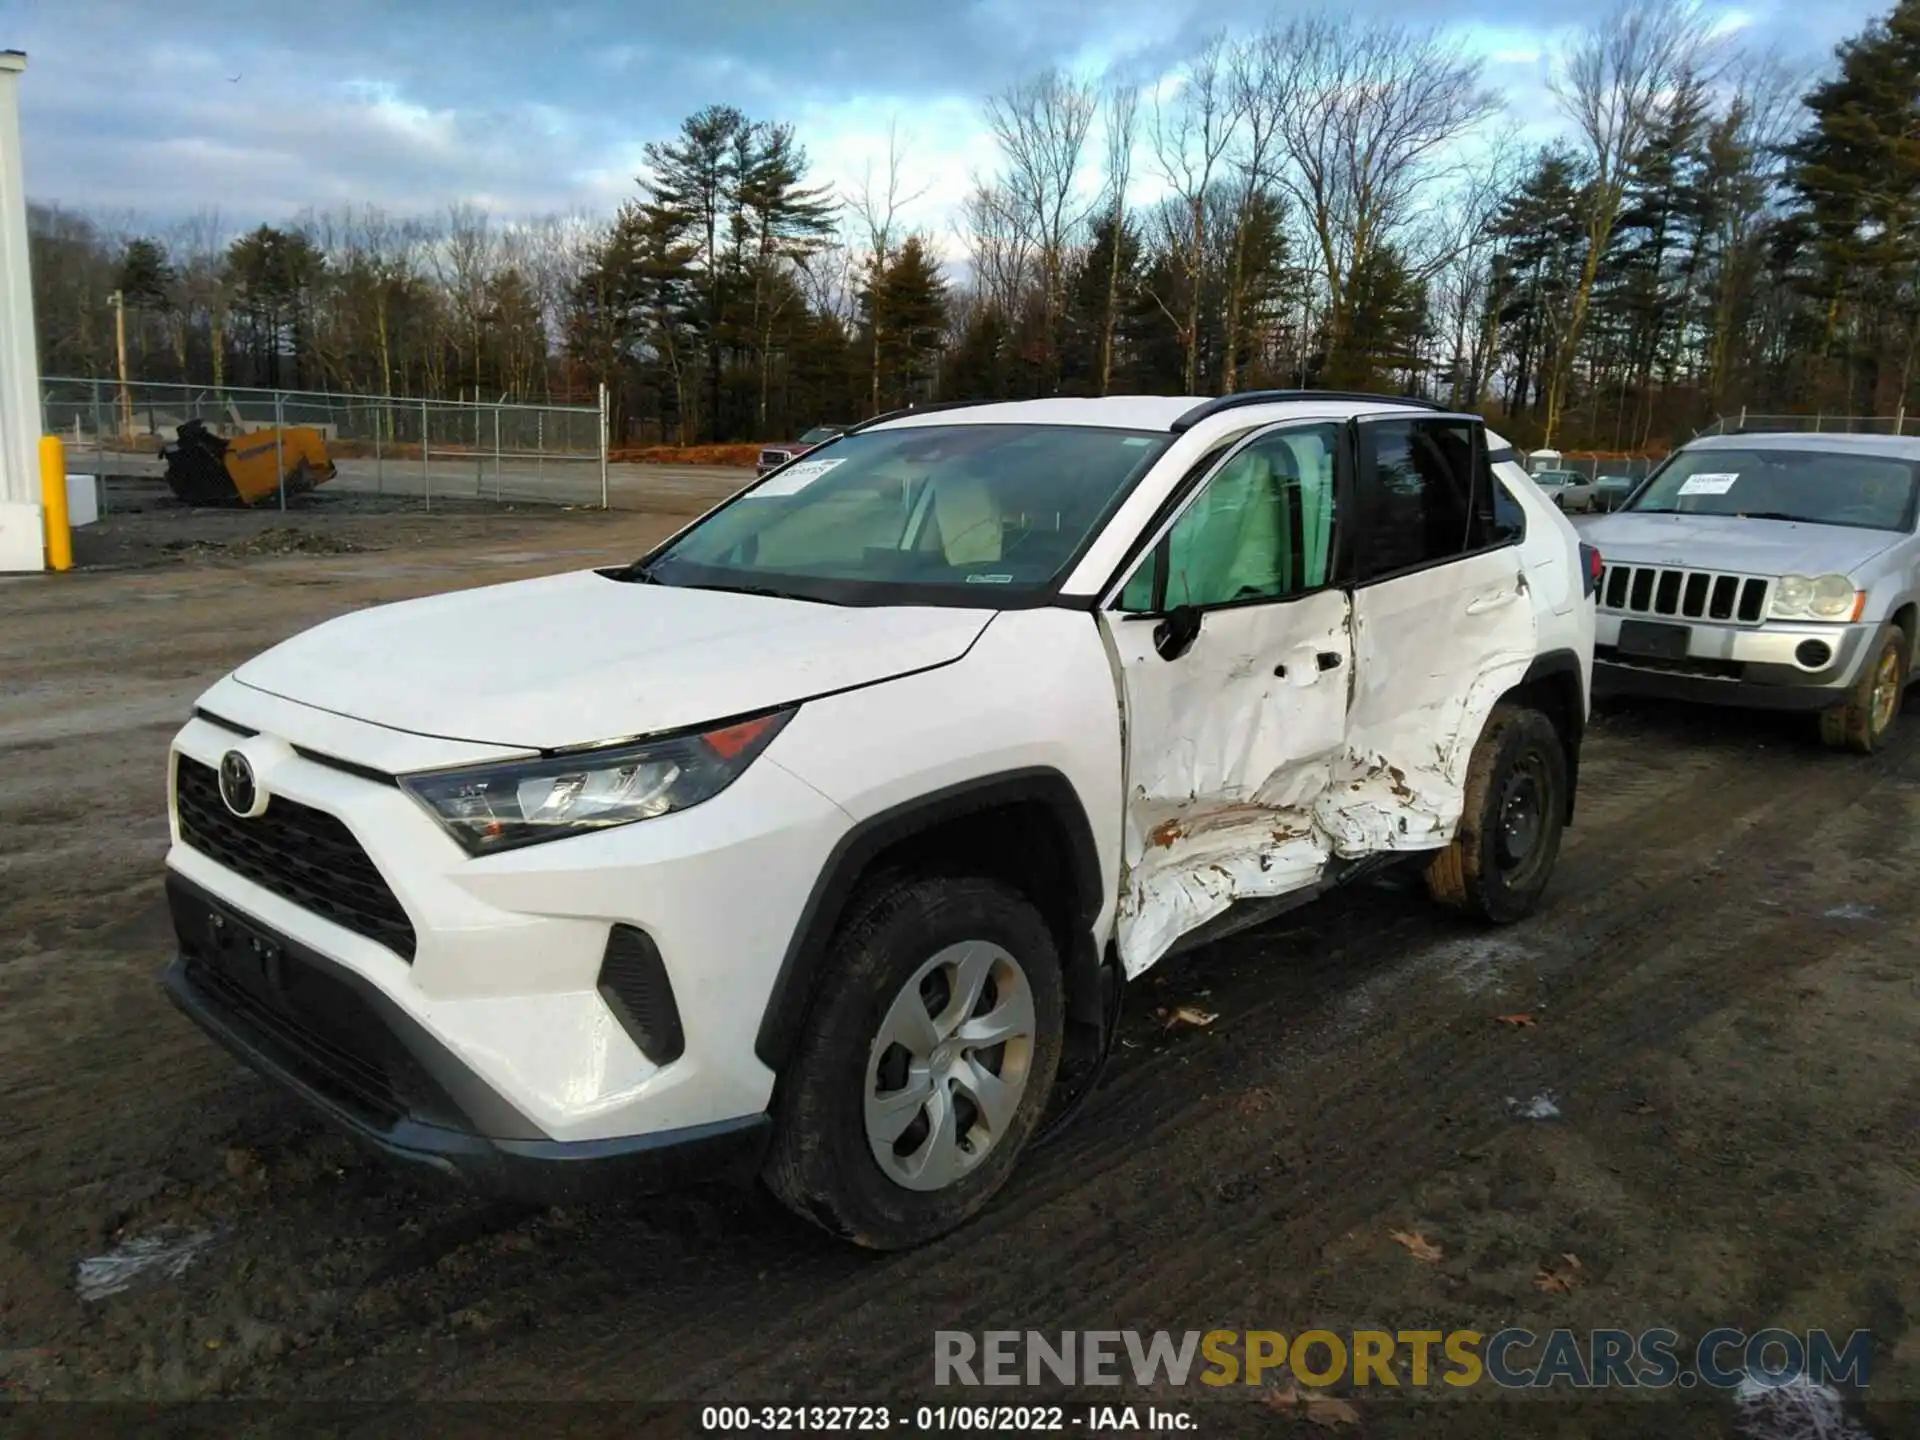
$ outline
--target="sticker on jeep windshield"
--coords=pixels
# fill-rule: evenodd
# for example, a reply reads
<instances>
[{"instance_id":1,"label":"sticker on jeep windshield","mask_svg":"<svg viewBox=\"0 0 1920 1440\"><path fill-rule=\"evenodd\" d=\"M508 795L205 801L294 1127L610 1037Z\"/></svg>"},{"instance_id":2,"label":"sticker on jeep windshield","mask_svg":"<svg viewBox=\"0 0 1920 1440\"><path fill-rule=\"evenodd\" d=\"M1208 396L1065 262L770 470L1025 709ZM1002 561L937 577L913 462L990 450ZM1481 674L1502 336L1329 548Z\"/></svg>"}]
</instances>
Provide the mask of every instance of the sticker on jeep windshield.
<instances>
[{"instance_id":1,"label":"sticker on jeep windshield","mask_svg":"<svg viewBox=\"0 0 1920 1440\"><path fill-rule=\"evenodd\" d=\"M1721 495L1727 493L1738 479L1738 472L1701 472L1684 479L1678 490L1678 495Z\"/></svg>"},{"instance_id":2,"label":"sticker on jeep windshield","mask_svg":"<svg viewBox=\"0 0 1920 1440\"><path fill-rule=\"evenodd\" d=\"M820 478L833 468L845 462L843 457L803 461L788 466L753 492L755 498L784 496L797 493Z\"/></svg>"},{"instance_id":3,"label":"sticker on jeep windshield","mask_svg":"<svg viewBox=\"0 0 1920 1440\"><path fill-rule=\"evenodd\" d=\"M1011 584L1014 578L1012 574L970 574L965 577L965 583L974 584Z\"/></svg>"}]
</instances>

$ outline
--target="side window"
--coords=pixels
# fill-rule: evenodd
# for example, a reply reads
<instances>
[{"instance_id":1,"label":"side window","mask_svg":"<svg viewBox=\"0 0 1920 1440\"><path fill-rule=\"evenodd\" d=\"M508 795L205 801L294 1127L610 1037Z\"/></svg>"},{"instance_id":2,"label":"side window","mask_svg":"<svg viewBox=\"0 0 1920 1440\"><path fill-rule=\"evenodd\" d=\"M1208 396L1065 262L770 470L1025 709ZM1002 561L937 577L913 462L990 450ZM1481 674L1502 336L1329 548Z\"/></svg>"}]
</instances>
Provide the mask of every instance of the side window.
<instances>
[{"instance_id":1,"label":"side window","mask_svg":"<svg viewBox=\"0 0 1920 1440\"><path fill-rule=\"evenodd\" d=\"M1284 598L1321 588L1333 580L1336 528L1335 456L1340 439L1339 426L1321 425L1278 432L1248 444L1210 478L1170 531L1141 561L1120 594L1119 609L1136 613L1153 612L1183 605L1208 607L1253 600Z\"/></svg>"},{"instance_id":2,"label":"side window","mask_svg":"<svg viewBox=\"0 0 1920 1440\"><path fill-rule=\"evenodd\" d=\"M1490 530L1493 524L1491 475L1475 486L1475 469L1484 466L1483 451L1471 424L1440 420L1394 420L1364 425L1357 491L1365 522L1358 577L1361 581L1444 561L1491 544Z\"/></svg>"},{"instance_id":3,"label":"side window","mask_svg":"<svg viewBox=\"0 0 1920 1440\"><path fill-rule=\"evenodd\" d=\"M1491 499L1486 518L1487 543L1491 545L1523 542L1526 532L1525 511L1498 473L1489 467L1489 490Z\"/></svg>"}]
</instances>

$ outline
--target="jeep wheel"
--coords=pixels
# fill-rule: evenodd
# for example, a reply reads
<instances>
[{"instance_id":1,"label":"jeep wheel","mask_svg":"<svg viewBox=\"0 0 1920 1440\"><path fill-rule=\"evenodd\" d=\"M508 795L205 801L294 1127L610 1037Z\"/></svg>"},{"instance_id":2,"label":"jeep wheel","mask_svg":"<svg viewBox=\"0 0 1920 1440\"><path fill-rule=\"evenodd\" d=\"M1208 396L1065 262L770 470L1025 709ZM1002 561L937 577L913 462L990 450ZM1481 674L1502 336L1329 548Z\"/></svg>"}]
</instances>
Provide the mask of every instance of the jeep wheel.
<instances>
[{"instance_id":1,"label":"jeep wheel","mask_svg":"<svg viewBox=\"0 0 1920 1440\"><path fill-rule=\"evenodd\" d=\"M1006 1180L1045 1109L1061 1054L1064 1017L1063 977L1052 938L1040 914L1012 889L987 879L926 879L895 882L864 897L838 935L798 1053L782 1081L765 1181L795 1212L856 1243L875 1249L901 1249L929 1241L959 1226L983 1207Z\"/></svg>"},{"instance_id":2,"label":"jeep wheel","mask_svg":"<svg viewBox=\"0 0 1920 1440\"><path fill-rule=\"evenodd\" d=\"M1844 702L1820 713L1821 740L1830 748L1866 755L1878 750L1900 709L1907 681L1908 638L1898 626L1889 626Z\"/></svg>"},{"instance_id":3,"label":"jeep wheel","mask_svg":"<svg viewBox=\"0 0 1920 1440\"><path fill-rule=\"evenodd\" d=\"M1554 723L1538 710L1503 704L1495 708L1478 742L1469 767L1462 818L1454 843L1434 857L1426 872L1429 893L1438 901L1495 923L1510 923L1530 914L1551 877L1564 829L1568 788L1566 756Z\"/></svg>"}]
</instances>

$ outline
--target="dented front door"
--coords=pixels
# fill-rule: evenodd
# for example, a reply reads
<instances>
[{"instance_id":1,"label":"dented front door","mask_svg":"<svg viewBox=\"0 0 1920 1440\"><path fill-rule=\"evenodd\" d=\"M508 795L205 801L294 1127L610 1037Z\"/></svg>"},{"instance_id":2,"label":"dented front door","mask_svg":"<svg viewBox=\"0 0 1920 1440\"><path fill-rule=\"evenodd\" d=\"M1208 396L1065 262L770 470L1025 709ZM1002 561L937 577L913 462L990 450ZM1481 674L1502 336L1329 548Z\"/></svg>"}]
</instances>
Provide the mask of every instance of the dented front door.
<instances>
[{"instance_id":1,"label":"dented front door","mask_svg":"<svg viewBox=\"0 0 1920 1440\"><path fill-rule=\"evenodd\" d=\"M1101 618L1119 681L1127 739L1125 866L1117 922L1120 957L1130 977L1153 965L1178 939L1244 899L1285 894L1317 883L1330 852L1329 830L1316 819L1345 748L1352 651L1349 595L1343 587L1343 426L1295 424L1256 432L1223 460L1164 529Z\"/></svg>"}]
</instances>

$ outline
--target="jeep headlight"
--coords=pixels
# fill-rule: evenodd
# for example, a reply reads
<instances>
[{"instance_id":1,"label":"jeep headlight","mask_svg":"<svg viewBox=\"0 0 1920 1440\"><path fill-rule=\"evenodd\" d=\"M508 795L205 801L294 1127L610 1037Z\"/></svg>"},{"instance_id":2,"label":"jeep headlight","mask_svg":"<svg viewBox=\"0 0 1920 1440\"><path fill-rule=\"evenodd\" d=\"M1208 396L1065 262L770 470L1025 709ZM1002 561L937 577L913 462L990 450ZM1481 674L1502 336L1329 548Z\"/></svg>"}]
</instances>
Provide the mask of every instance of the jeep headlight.
<instances>
[{"instance_id":1,"label":"jeep headlight","mask_svg":"<svg viewBox=\"0 0 1920 1440\"><path fill-rule=\"evenodd\" d=\"M470 855L481 856L562 837L623 825L688 808L717 795L744 772L795 712L787 710L701 731L498 764L423 772L399 777L399 783Z\"/></svg>"},{"instance_id":2,"label":"jeep headlight","mask_svg":"<svg viewBox=\"0 0 1920 1440\"><path fill-rule=\"evenodd\" d=\"M1865 594L1857 589L1849 577L1839 574L1828 574L1817 577L1790 574L1781 577L1775 586L1769 609L1769 619L1807 619L1823 621L1846 621L1857 619L1864 604Z\"/></svg>"}]
</instances>

